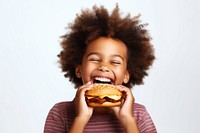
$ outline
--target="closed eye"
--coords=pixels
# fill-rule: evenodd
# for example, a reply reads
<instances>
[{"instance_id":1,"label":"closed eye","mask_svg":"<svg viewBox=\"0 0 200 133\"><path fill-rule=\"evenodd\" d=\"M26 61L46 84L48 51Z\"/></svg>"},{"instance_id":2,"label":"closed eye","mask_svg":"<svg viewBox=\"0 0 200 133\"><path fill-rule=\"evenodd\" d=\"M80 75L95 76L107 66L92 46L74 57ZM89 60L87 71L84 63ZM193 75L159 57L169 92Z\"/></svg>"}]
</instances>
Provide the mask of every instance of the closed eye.
<instances>
[{"instance_id":1,"label":"closed eye","mask_svg":"<svg viewBox=\"0 0 200 133\"><path fill-rule=\"evenodd\" d=\"M100 59L96 58L90 58L89 61L94 62L100 62Z\"/></svg>"},{"instance_id":2,"label":"closed eye","mask_svg":"<svg viewBox=\"0 0 200 133\"><path fill-rule=\"evenodd\" d=\"M117 65L122 63L119 61L111 61L112 64L116 64Z\"/></svg>"}]
</instances>

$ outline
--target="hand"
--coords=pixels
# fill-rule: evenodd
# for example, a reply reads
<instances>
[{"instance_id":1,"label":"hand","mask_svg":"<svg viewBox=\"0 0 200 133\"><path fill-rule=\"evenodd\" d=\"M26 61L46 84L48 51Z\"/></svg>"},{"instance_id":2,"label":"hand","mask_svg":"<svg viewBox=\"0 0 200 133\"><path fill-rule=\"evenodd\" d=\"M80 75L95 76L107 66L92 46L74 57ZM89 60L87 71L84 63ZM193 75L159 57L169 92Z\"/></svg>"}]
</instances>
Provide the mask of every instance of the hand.
<instances>
[{"instance_id":1,"label":"hand","mask_svg":"<svg viewBox=\"0 0 200 133\"><path fill-rule=\"evenodd\" d=\"M123 92L125 96L124 101L121 106L115 107L110 108L114 111L116 116L119 120L127 133L139 133L139 130L136 122L134 117L132 113L134 101L134 97L130 89L124 86L120 85L118 86L117 86L119 90L119 91Z\"/></svg>"},{"instance_id":2,"label":"hand","mask_svg":"<svg viewBox=\"0 0 200 133\"><path fill-rule=\"evenodd\" d=\"M91 82L88 83L78 88L76 94L75 101L77 113L77 116L75 116L86 122L87 123L91 116L93 112L93 108L88 106L85 99L85 92L93 87L93 84L92 86Z\"/></svg>"},{"instance_id":3,"label":"hand","mask_svg":"<svg viewBox=\"0 0 200 133\"><path fill-rule=\"evenodd\" d=\"M132 90L122 85L120 85L116 87L120 90L119 91L123 92L125 97L124 100L124 101L121 106L113 107L112 106L112 110L116 113L115 114L119 120L123 122L125 118L126 119L132 117L133 117L132 113L134 101L134 97L131 91Z\"/></svg>"}]
</instances>

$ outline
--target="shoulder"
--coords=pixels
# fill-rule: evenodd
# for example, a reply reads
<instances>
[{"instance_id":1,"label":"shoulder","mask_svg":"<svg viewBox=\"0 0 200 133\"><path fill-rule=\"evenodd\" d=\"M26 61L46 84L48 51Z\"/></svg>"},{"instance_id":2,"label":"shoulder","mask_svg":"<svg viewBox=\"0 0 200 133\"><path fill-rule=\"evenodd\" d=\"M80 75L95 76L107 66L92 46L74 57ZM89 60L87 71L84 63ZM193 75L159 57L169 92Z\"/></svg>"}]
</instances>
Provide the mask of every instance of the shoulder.
<instances>
[{"instance_id":1,"label":"shoulder","mask_svg":"<svg viewBox=\"0 0 200 133\"><path fill-rule=\"evenodd\" d=\"M64 111L65 109L65 111L69 110L74 109L74 101L65 101L57 103L52 107L52 109L56 109L60 111Z\"/></svg>"},{"instance_id":2,"label":"shoulder","mask_svg":"<svg viewBox=\"0 0 200 133\"><path fill-rule=\"evenodd\" d=\"M60 110L73 106L73 101L65 101L57 103L52 107L55 108L56 108Z\"/></svg>"},{"instance_id":3,"label":"shoulder","mask_svg":"<svg viewBox=\"0 0 200 133\"><path fill-rule=\"evenodd\" d=\"M146 132L156 133L156 131L157 133L156 128L151 118L151 117L148 112L145 106L141 104L135 103L133 107L133 114L136 120L141 133Z\"/></svg>"},{"instance_id":4,"label":"shoulder","mask_svg":"<svg viewBox=\"0 0 200 133\"><path fill-rule=\"evenodd\" d=\"M51 108L50 113L52 114L61 116L62 118L66 118L68 114L74 114L75 112L74 102L72 101L66 101L57 103Z\"/></svg>"},{"instance_id":5,"label":"shoulder","mask_svg":"<svg viewBox=\"0 0 200 133\"><path fill-rule=\"evenodd\" d=\"M138 121L144 116L144 113L145 115L147 111L144 105L138 103L134 103L133 110L133 114L137 122Z\"/></svg>"},{"instance_id":6,"label":"shoulder","mask_svg":"<svg viewBox=\"0 0 200 133\"><path fill-rule=\"evenodd\" d=\"M141 104L135 103L134 102L133 110L133 114L137 122L141 121L142 120L146 120L148 116L149 117L150 117L148 112L145 106Z\"/></svg>"},{"instance_id":7,"label":"shoulder","mask_svg":"<svg viewBox=\"0 0 200 133\"><path fill-rule=\"evenodd\" d=\"M134 103L134 107L135 109L146 110L146 109L144 105L138 103Z\"/></svg>"},{"instance_id":8,"label":"shoulder","mask_svg":"<svg viewBox=\"0 0 200 133\"><path fill-rule=\"evenodd\" d=\"M62 132L66 132L67 127L66 129L66 127L68 118L68 116L73 116L69 113L73 112L75 112L73 107L74 105L72 101L68 101L70 102L61 102L57 103L53 106L49 112L47 117L46 120L44 131L44 133L54 132L58 133ZM72 113L74 114L76 113Z\"/></svg>"},{"instance_id":9,"label":"shoulder","mask_svg":"<svg viewBox=\"0 0 200 133\"><path fill-rule=\"evenodd\" d=\"M134 103L133 110L134 113L142 113L146 112L146 107L143 105L138 103Z\"/></svg>"}]
</instances>

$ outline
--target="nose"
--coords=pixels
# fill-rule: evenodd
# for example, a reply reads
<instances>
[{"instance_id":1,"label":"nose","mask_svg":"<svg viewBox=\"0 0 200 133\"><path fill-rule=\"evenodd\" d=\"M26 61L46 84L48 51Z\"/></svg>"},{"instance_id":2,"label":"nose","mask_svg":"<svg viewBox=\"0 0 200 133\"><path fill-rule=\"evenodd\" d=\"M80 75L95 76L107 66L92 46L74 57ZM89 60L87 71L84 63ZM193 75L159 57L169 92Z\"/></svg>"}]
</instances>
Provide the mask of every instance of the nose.
<instances>
[{"instance_id":1,"label":"nose","mask_svg":"<svg viewBox=\"0 0 200 133\"><path fill-rule=\"evenodd\" d=\"M105 72L109 72L110 70L108 66L101 64L98 68L99 71Z\"/></svg>"}]
</instances>

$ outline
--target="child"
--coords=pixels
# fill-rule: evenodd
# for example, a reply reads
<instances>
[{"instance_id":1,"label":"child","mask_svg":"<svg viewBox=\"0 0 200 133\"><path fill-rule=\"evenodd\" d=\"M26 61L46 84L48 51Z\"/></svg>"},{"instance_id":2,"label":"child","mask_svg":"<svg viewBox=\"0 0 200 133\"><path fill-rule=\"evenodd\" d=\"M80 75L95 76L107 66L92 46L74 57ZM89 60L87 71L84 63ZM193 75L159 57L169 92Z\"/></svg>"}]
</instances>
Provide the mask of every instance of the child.
<instances>
[{"instance_id":1,"label":"child","mask_svg":"<svg viewBox=\"0 0 200 133\"><path fill-rule=\"evenodd\" d=\"M50 110L45 124L44 133L78 133L82 132L87 133L121 133L125 132L130 133L156 133L156 129L150 116L144 106L136 103L134 103L134 97L130 88L135 85L143 84L143 78L148 75L147 71L152 64L154 59L154 51L150 41L151 39L148 32L145 28L145 24L140 24L139 16L132 18L129 14L125 17L120 16L118 4L110 15L103 6L100 7L94 6L92 10L82 10L73 23L69 25L70 31L61 38L63 38L61 45L63 49L59 55L62 71L65 72L65 77L68 77L70 81L74 83L77 90L76 95L73 101L63 102L57 104ZM93 87L94 82L103 82L105 81L116 86L120 91L124 93L125 98L121 106L113 107L92 107L88 106L85 100L85 92Z\"/></svg>"}]
</instances>

